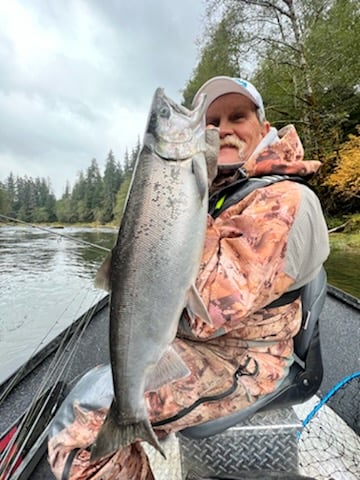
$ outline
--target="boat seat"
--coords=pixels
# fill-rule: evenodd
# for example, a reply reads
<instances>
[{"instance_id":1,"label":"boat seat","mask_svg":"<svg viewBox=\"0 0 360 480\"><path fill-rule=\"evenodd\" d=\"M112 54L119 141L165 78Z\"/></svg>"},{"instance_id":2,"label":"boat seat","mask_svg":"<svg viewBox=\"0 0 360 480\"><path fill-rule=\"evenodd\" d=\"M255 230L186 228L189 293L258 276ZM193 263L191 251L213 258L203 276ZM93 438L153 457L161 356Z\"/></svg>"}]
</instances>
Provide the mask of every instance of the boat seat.
<instances>
[{"instance_id":1,"label":"boat seat","mask_svg":"<svg viewBox=\"0 0 360 480\"><path fill-rule=\"evenodd\" d=\"M327 290L327 277L323 266L316 278L303 287L301 294L303 314L301 329L294 339L294 363L290 368L289 373L281 385L276 391L262 397L249 407L226 416L184 429L180 434L193 439L202 439L222 432L244 421L258 412L288 407L304 402L316 393L321 383L323 375L323 369L320 345L319 326L319 317L325 301Z\"/></svg>"}]
</instances>

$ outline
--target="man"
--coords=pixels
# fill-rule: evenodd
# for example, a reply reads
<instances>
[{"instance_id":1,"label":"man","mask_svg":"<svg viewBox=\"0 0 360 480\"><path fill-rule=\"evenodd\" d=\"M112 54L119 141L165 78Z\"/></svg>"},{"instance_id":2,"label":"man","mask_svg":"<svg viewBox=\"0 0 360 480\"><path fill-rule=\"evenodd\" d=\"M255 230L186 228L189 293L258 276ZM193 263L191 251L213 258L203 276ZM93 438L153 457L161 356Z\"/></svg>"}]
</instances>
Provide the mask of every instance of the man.
<instances>
[{"instance_id":1,"label":"man","mask_svg":"<svg viewBox=\"0 0 360 480\"><path fill-rule=\"evenodd\" d=\"M212 326L198 317L190 318L184 313L179 324L178 334L173 345L189 368L190 375L145 394L149 416L159 436L226 415L253 405L262 396L274 391L285 378L293 361L293 339L301 325L301 302L298 297L278 307L270 304L289 290L296 290L316 277L329 252L327 229L318 199L310 188L296 181L285 180L255 190L244 198L231 203L223 210L229 195L241 187L242 179L273 174L288 174L306 177L316 172L321 163L314 161L304 162L302 145L292 125L278 131L267 122L261 96L254 86L245 80L221 76L213 78L204 84L195 96L194 104L202 92L207 94L206 125L219 129L220 149L218 157L218 173L210 189L210 208L205 245L196 285L212 319ZM151 479L151 470L139 443L127 447L95 465L89 465L89 452L85 450L94 440L103 420L112 395L102 409L90 413L78 406L74 422L59 421L49 443L50 464L58 478L87 479L91 473L93 479L120 478ZM79 436L84 429L87 433L80 443ZM92 377L90 382L96 392L96 380ZM91 406L89 394L83 403ZM109 369L98 378L110 374ZM70 475L63 476L65 467Z\"/></svg>"}]
</instances>

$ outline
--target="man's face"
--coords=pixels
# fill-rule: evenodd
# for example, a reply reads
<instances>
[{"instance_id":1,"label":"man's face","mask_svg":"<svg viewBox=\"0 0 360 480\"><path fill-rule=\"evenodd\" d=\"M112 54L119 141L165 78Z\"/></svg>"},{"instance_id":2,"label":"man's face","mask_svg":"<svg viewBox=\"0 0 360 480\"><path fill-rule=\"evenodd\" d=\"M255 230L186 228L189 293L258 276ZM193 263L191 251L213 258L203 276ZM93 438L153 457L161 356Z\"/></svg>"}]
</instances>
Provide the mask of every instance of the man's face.
<instances>
[{"instance_id":1,"label":"man's face","mask_svg":"<svg viewBox=\"0 0 360 480\"><path fill-rule=\"evenodd\" d=\"M230 93L219 97L211 103L207 111L206 118L207 125L213 125L219 128L220 140L220 148L218 160L219 165L237 164L246 161L264 136L268 133L270 126L269 122L260 123L256 115L256 108L253 102L242 94L236 93Z\"/></svg>"}]
</instances>

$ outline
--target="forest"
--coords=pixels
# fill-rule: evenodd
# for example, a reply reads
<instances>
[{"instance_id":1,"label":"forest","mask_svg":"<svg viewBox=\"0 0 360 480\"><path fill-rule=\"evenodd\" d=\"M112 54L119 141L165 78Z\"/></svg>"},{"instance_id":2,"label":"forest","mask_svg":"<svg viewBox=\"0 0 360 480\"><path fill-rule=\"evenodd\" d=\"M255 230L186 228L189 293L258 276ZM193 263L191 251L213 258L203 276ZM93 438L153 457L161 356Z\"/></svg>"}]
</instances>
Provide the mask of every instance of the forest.
<instances>
[{"instance_id":1,"label":"forest","mask_svg":"<svg viewBox=\"0 0 360 480\"><path fill-rule=\"evenodd\" d=\"M206 80L215 75L227 75L246 78L254 83L262 94L268 119L278 129L290 123L295 125L303 142L306 159L319 159L323 164L320 173L311 181L320 198L327 216L341 216L358 213L360 203L360 2L356 0L205 0L206 12L202 32L198 41L198 60L183 90L183 104L189 107L196 91ZM79 173L71 189L68 183L61 199L56 199L51 189L51 180L41 178L15 177L11 172L0 183L0 213L27 222L97 223L106 224L120 219L134 164L141 147L139 143L119 161L111 150L106 160L104 171L100 171L96 158L89 161L89 168Z\"/></svg>"}]
</instances>

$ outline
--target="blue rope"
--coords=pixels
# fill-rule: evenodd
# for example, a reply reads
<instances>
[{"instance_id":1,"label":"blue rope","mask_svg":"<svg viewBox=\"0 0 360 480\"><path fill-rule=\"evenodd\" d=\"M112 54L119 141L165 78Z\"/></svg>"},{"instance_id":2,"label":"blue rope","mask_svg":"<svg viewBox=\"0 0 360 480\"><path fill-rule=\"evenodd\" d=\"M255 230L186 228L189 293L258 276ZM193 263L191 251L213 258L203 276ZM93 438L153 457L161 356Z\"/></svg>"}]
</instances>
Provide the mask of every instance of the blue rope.
<instances>
[{"instance_id":1,"label":"blue rope","mask_svg":"<svg viewBox=\"0 0 360 480\"><path fill-rule=\"evenodd\" d=\"M360 371L358 371L346 377L336 384L320 401L303 421L302 424L304 428L325 403L340 389L346 384L355 378L360 377ZM298 432L298 437L300 437L301 433L302 432Z\"/></svg>"}]
</instances>

